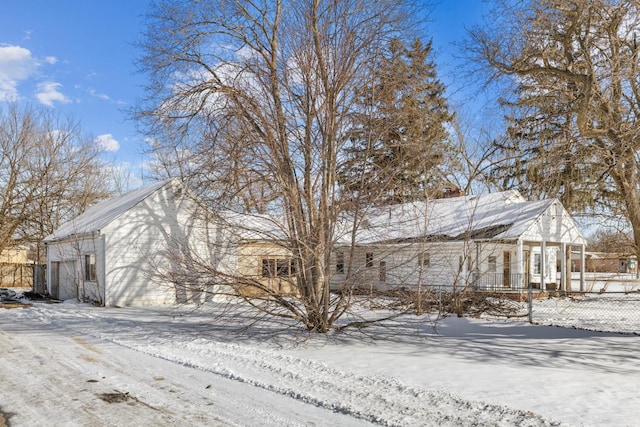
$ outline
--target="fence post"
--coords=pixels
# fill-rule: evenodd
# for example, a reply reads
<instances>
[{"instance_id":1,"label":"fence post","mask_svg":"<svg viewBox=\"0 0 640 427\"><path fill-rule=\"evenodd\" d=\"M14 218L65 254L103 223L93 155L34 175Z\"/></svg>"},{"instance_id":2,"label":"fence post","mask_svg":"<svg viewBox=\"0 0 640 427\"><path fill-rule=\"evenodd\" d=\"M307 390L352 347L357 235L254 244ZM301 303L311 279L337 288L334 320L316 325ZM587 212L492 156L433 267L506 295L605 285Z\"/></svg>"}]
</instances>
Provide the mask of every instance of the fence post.
<instances>
[{"instance_id":1,"label":"fence post","mask_svg":"<svg viewBox=\"0 0 640 427\"><path fill-rule=\"evenodd\" d=\"M528 283L528 319L530 324L534 323L533 322L532 316L533 306L533 302L532 304L533 299L532 294L533 296L532 287L532 283Z\"/></svg>"}]
</instances>

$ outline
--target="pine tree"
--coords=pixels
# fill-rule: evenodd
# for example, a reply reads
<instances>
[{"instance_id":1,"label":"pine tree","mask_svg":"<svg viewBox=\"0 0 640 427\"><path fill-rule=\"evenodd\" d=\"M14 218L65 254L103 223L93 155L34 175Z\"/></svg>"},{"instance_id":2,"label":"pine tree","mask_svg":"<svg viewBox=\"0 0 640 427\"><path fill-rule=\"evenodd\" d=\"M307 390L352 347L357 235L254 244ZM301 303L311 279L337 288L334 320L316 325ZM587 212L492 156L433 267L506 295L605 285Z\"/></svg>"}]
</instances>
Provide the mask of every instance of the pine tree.
<instances>
[{"instance_id":1,"label":"pine tree","mask_svg":"<svg viewBox=\"0 0 640 427\"><path fill-rule=\"evenodd\" d=\"M437 166L442 164L447 151L447 132L444 124L452 120L444 94L445 87L437 78L435 64L430 60L431 43L424 44L417 38L408 48L397 38L391 40L387 49L380 62L376 64L371 74L372 78L360 88L357 94L358 113L354 115L354 126L349 135L349 144L347 157L341 168L340 175L342 190L351 200L378 205L394 204L421 199L430 194L443 189L443 177Z\"/></svg>"}]
</instances>

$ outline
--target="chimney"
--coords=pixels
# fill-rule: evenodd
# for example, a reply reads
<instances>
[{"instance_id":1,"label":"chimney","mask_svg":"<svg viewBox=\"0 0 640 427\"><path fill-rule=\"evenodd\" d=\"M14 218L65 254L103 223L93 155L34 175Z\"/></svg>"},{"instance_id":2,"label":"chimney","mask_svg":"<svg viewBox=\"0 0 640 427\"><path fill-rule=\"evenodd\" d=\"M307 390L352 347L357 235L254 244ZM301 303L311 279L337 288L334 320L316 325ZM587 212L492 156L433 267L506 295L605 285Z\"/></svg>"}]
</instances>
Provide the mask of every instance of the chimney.
<instances>
[{"instance_id":1,"label":"chimney","mask_svg":"<svg viewBox=\"0 0 640 427\"><path fill-rule=\"evenodd\" d=\"M459 188L455 187L450 187L445 190L443 197L446 198L452 198L465 196L465 194L463 190Z\"/></svg>"}]
</instances>

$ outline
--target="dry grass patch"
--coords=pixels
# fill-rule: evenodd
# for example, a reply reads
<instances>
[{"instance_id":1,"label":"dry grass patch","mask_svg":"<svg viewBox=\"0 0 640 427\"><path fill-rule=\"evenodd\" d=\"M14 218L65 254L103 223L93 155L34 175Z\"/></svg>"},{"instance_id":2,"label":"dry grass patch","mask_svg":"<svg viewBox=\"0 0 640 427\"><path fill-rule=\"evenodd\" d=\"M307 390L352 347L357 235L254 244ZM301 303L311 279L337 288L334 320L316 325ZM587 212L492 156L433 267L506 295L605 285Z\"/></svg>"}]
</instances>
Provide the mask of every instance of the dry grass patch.
<instances>
[{"instance_id":1,"label":"dry grass patch","mask_svg":"<svg viewBox=\"0 0 640 427\"><path fill-rule=\"evenodd\" d=\"M25 309L31 307L31 304L24 303L18 302L0 302L0 308L9 309L17 308L21 308Z\"/></svg>"}]
</instances>

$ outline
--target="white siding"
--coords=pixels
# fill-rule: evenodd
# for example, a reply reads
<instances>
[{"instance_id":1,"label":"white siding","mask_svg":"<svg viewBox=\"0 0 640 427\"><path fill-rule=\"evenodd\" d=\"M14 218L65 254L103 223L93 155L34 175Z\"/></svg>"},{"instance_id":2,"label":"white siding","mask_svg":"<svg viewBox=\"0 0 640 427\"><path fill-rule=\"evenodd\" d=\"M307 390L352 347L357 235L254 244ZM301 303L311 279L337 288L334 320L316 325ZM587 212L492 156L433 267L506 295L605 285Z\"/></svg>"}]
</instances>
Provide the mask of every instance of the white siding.
<instances>
[{"instance_id":1,"label":"white siding","mask_svg":"<svg viewBox=\"0 0 640 427\"><path fill-rule=\"evenodd\" d=\"M547 242L577 244L586 243L572 218L559 202L555 201L543 214L539 216L529 228L522 234L521 239L525 241L541 242L543 240Z\"/></svg>"},{"instance_id":2,"label":"white siding","mask_svg":"<svg viewBox=\"0 0 640 427\"><path fill-rule=\"evenodd\" d=\"M202 288L213 288L211 277L205 273L215 270L229 272L237 270L237 263L228 234L211 222L195 215L196 207L192 200L182 192L182 186L168 182L164 186L147 195L135 205L115 215L110 215L109 204L104 205L105 212L93 212L97 216L101 215L112 218L103 228L80 237L74 235L64 240L49 241L47 247L48 274L51 275L51 263L60 263L59 284L58 289L62 297L102 303L107 306L148 305L169 304L203 298ZM84 268L86 254L95 254L96 280L86 280ZM185 258L191 264L191 268L186 268ZM47 282L51 293L51 276ZM174 283L184 284L188 286L175 286Z\"/></svg>"},{"instance_id":3,"label":"white siding","mask_svg":"<svg viewBox=\"0 0 640 427\"><path fill-rule=\"evenodd\" d=\"M183 295L184 287L173 285L170 280L182 265L178 259L183 256L204 258L210 255L206 239L210 234L193 215L193 209L189 199L178 194L175 198L173 186L165 186L142 201L106 226L102 233L106 236L106 305L122 306L129 305L142 306L146 305L169 304L188 299L188 295Z\"/></svg>"},{"instance_id":4,"label":"white siding","mask_svg":"<svg viewBox=\"0 0 640 427\"><path fill-rule=\"evenodd\" d=\"M419 285L450 288L470 285L476 278L484 279L490 276L501 278L504 273L504 252L510 252L510 270L515 274L515 244L484 242L478 247L475 242L434 242L436 243L382 245L354 248L352 256L353 263L349 264L351 252L349 248L336 249L343 252L345 261L345 274L336 273L336 257L334 252L331 259L332 287L337 290L342 286L355 286L360 288L385 290L397 288L413 288ZM386 281L381 283L379 273L380 261L385 261ZM495 257L496 272L489 272L489 257ZM366 266L366 253L373 253L373 262L370 268ZM419 261L429 259L428 265Z\"/></svg>"},{"instance_id":5,"label":"white siding","mask_svg":"<svg viewBox=\"0 0 640 427\"><path fill-rule=\"evenodd\" d=\"M51 262L59 262L59 283L58 298L63 300L70 299L76 299L82 301L92 301L100 303L104 303L104 248L102 239L99 235L76 236L63 241L47 243L47 251L48 275L52 274ZM96 263L96 280L85 280L84 269L84 263L85 255L95 255ZM53 282L50 276L47 281L48 292L53 294L51 287Z\"/></svg>"}]
</instances>

